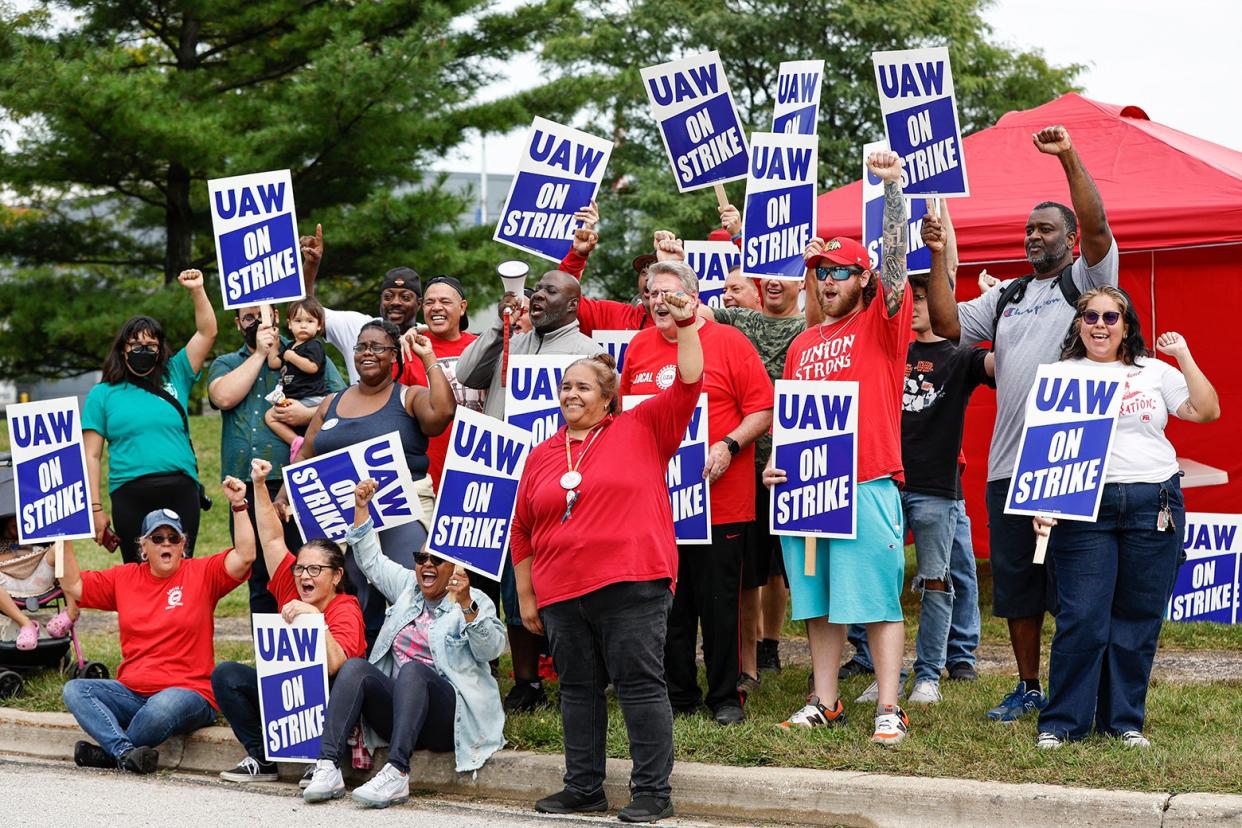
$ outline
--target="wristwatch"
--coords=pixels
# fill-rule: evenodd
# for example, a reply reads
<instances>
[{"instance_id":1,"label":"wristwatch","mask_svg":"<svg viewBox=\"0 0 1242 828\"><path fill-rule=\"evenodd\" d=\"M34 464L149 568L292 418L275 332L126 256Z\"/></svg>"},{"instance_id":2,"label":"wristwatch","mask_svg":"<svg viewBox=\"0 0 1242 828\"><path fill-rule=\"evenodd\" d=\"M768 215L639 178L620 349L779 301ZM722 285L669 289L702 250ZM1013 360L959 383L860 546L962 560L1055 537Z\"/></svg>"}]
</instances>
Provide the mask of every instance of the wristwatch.
<instances>
[{"instance_id":1,"label":"wristwatch","mask_svg":"<svg viewBox=\"0 0 1242 828\"><path fill-rule=\"evenodd\" d=\"M739 453L741 446L736 440L726 435L720 441L725 444L730 454L734 456Z\"/></svg>"},{"instance_id":2,"label":"wristwatch","mask_svg":"<svg viewBox=\"0 0 1242 828\"><path fill-rule=\"evenodd\" d=\"M472 600L469 606L463 611L463 615L472 614L477 615L479 611L479 607L476 601Z\"/></svg>"}]
</instances>

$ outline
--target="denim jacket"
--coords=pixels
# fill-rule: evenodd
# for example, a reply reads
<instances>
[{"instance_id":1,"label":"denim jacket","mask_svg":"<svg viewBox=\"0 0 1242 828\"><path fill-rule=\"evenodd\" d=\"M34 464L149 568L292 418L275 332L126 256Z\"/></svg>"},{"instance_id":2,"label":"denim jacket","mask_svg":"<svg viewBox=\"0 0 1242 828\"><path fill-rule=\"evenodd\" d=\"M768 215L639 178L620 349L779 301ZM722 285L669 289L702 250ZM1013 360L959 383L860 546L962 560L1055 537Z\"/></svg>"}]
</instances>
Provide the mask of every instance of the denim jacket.
<instances>
[{"instance_id":1,"label":"denim jacket","mask_svg":"<svg viewBox=\"0 0 1242 828\"><path fill-rule=\"evenodd\" d=\"M457 772L475 771L506 742L503 733L505 719L497 683L490 670L489 662L501 655L505 644L504 627L491 600L482 591L471 588L471 596L479 608L475 621L466 623L460 606L450 600L440 601L427 639L436 669L453 686L456 696L454 737ZM370 662L394 679L399 669L391 649L396 635L424 611L424 599L414 572L382 555L377 534L370 519L363 526L351 528L346 538L356 561L370 583L385 596L390 606L369 658ZM384 740L367 727L365 744L369 748L381 746Z\"/></svg>"}]
</instances>

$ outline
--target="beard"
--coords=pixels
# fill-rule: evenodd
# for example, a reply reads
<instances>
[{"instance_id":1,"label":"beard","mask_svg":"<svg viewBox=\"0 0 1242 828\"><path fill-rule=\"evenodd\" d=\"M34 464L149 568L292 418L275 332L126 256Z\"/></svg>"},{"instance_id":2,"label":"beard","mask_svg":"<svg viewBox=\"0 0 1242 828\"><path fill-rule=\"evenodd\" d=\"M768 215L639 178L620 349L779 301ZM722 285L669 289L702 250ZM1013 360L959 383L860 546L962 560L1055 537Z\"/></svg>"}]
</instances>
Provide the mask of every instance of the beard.
<instances>
[{"instance_id":1,"label":"beard","mask_svg":"<svg viewBox=\"0 0 1242 828\"><path fill-rule=\"evenodd\" d=\"M819 294L820 305L825 315L837 319L844 317L854 310L860 304L863 288L859 281L852 279L843 284L838 281L836 295L830 298L821 290Z\"/></svg>"},{"instance_id":2,"label":"beard","mask_svg":"<svg viewBox=\"0 0 1242 828\"><path fill-rule=\"evenodd\" d=\"M1041 247L1042 252L1037 255L1032 255L1028 248L1027 255L1028 261L1032 266L1035 272L1039 274L1045 274L1051 272L1062 260L1068 249L1068 245L1062 240L1052 247L1045 246Z\"/></svg>"}]
</instances>

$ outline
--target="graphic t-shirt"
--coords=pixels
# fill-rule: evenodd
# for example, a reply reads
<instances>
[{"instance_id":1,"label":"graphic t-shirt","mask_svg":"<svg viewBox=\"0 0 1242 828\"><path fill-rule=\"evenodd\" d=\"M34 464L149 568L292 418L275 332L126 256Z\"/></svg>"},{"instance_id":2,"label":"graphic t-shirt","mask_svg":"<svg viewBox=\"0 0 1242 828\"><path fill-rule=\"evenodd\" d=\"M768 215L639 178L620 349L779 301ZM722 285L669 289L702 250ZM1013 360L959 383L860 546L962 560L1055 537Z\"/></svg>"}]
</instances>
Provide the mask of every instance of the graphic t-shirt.
<instances>
[{"instance_id":1,"label":"graphic t-shirt","mask_svg":"<svg viewBox=\"0 0 1242 828\"><path fill-rule=\"evenodd\" d=\"M339 593L334 596L323 612L326 627L347 658L365 657L367 648L364 625L359 603L355 596ZM266 589L275 597L279 609L291 601L301 599L292 570L296 556L287 552L285 558L271 575Z\"/></svg>"},{"instance_id":2,"label":"graphic t-shirt","mask_svg":"<svg viewBox=\"0 0 1242 828\"><path fill-rule=\"evenodd\" d=\"M435 619L434 610L439 606L439 602L432 603L424 599L423 611L395 635L391 650L399 667L412 660L416 660L428 666L435 666L429 643L429 633Z\"/></svg>"},{"instance_id":3,"label":"graphic t-shirt","mask_svg":"<svg viewBox=\"0 0 1242 828\"><path fill-rule=\"evenodd\" d=\"M858 381L859 385L857 470L859 484L890 475L900 484L904 481L900 431L905 360L910 334L913 307L912 292L906 289L901 309L892 317L888 317L883 297L878 294L868 306L841 320L816 326L797 337L791 346L785 364L783 379L798 380Z\"/></svg>"},{"instance_id":4,"label":"graphic t-shirt","mask_svg":"<svg viewBox=\"0 0 1242 828\"><path fill-rule=\"evenodd\" d=\"M711 443L718 442L750 414L773 408L772 384L754 347L742 333L731 327L705 321L699 330L704 358L703 390L708 394L708 430ZM658 329L650 328L635 335L627 351L620 387L620 394L655 394L671 386L677 377L677 344L665 339ZM710 500L713 525L755 520L755 478L753 466L754 444L741 448L723 475L710 486Z\"/></svg>"},{"instance_id":5,"label":"graphic t-shirt","mask_svg":"<svg viewBox=\"0 0 1242 828\"><path fill-rule=\"evenodd\" d=\"M994 385L985 370L987 350L972 346L959 346L948 340L934 342L911 342L906 362L901 421L902 457L907 491L962 500L960 453L966 407L975 388L981 384Z\"/></svg>"},{"instance_id":6,"label":"graphic t-shirt","mask_svg":"<svg viewBox=\"0 0 1242 828\"><path fill-rule=\"evenodd\" d=\"M428 331L429 338L438 363L443 371L453 391L457 404L477 412L483 412L486 394L484 390L467 388L458 381L456 374L457 361L468 345L477 339L477 335L463 332L457 340L441 339ZM429 438L427 452L429 463L429 474L433 487L438 489L442 471L447 454L452 427L451 423L442 434ZM405 368L399 379L402 384L428 386L427 374L420 360L414 358Z\"/></svg>"},{"instance_id":7,"label":"graphic t-shirt","mask_svg":"<svg viewBox=\"0 0 1242 828\"><path fill-rule=\"evenodd\" d=\"M314 372L306 372L284 359L281 367L283 392L287 398L299 400L311 397L327 396L328 390L325 374L326 353L323 342L316 337L297 344L292 348L295 354L315 363L318 369Z\"/></svg>"},{"instance_id":8,"label":"graphic t-shirt","mask_svg":"<svg viewBox=\"0 0 1242 828\"><path fill-rule=\"evenodd\" d=\"M245 580L231 577L225 567L226 551L208 557L184 559L176 573L167 578L157 578L146 563L133 563L97 571L83 571L80 607L117 611L122 660L115 678L135 693L148 696L171 687L193 690L218 709L209 680L214 666L214 612L217 602Z\"/></svg>"}]
</instances>

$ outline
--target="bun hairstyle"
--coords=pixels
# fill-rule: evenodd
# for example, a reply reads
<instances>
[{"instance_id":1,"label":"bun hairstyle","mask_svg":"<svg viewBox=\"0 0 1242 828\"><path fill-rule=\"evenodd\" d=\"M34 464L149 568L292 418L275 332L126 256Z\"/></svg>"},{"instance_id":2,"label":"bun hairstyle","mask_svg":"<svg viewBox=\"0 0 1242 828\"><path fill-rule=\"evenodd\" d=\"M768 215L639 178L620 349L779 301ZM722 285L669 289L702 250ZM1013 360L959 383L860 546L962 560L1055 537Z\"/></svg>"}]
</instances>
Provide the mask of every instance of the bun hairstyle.
<instances>
[{"instance_id":1,"label":"bun hairstyle","mask_svg":"<svg viewBox=\"0 0 1242 828\"><path fill-rule=\"evenodd\" d=\"M400 345L401 335L400 329L393 323L384 319L376 318L365 323L359 332L359 336L368 329L380 329L388 336L392 344L396 349L396 363L399 375L403 372L404 362Z\"/></svg>"},{"instance_id":2,"label":"bun hairstyle","mask_svg":"<svg viewBox=\"0 0 1242 828\"><path fill-rule=\"evenodd\" d=\"M579 359L572 363L567 369L580 365L588 366L595 375L599 386L601 395L609 398L607 413L616 414L620 412L621 402L617 392L618 378L616 370L616 361L610 354L600 353L591 357Z\"/></svg>"},{"instance_id":3,"label":"bun hairstyle","mask_svg":"<svg viewBox=\"0 0 1242 828\"><path fill-rule=\"evenodd\" d=\"M299 559L302 551L309 550L314 550L323 554L327 560L327 566L341 571L342 577L336 586L335 591L339 594L356 595L356 590L351 581L348 572L345 567L345 556L340 547L334 542L326 538L317 538L308 541L300 547L295 557L295 562Z\"/></svg>"}]
</instances>

